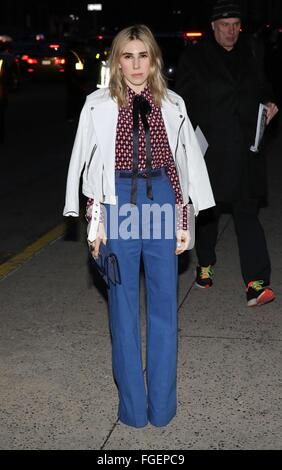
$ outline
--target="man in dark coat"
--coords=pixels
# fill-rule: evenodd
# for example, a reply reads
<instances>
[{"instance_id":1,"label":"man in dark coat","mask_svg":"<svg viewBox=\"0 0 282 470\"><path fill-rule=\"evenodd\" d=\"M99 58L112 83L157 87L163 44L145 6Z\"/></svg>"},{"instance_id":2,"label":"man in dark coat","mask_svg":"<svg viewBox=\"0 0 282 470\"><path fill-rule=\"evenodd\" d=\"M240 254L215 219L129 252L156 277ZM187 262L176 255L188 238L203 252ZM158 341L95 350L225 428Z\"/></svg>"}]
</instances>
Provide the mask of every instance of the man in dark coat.
<instances>
[{"instance_id":1,"label":"man in dark coat","mask_svg":"<svg viewBox=\"0 0 282 470\"><path fill-rule=\"evenodd\" d=\"M197 221L196 242L195 246L198 258L196 285L203 288L211 287L213 283L213 266L216 261L215 251L219 217L226 204L231 206L238 242L242 275L247 289L247 306L261 305L274 300L274 292L269 288L271 267L263 229L258 218L260 201L266 192L266 182L265 159L262 151L254 153L249 150L255 140L259 103L267 103L267 124L274 116L278 110L272 99L271 89L266 82L264 76L262 52L253 39L240 35L241 23L241 14L239 6L227 0L218 0L213 9L212 23L213 35L193 46L187 48L180 60L177 75L176 91L185 99L189 116L194 126L199 126L209 143L205 158L216 202L216 207L202 212Z\"/></svg>"}]
</instances>

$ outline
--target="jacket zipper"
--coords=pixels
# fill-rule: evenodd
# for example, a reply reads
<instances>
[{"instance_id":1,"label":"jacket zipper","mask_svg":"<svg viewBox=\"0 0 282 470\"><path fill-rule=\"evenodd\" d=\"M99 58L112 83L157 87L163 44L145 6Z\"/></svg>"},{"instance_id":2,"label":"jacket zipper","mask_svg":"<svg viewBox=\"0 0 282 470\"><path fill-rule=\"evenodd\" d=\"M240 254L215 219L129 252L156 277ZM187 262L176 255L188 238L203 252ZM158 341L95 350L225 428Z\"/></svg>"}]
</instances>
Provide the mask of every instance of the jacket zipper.
<instances>
[{"instance_id":1,"label":"jacket zipper","mask_svg":"<svg viewBox=\"0 0 282 470\"><path fill-rule=\"evenodd\" d=\"M94 146L91 153L89 161L87 167L87 171L86 173L88 179L88 177L89 169L94 155L97 148L97 144L94 144Z\"/></svg>"},{"instance_id":2,"label":"jacket zipper","mask_svg":"<svg viewBox=\"0 0 282 470\"><path fill-rule=\"evenodd\" d=\"M185 120L185 117L184 117L179 128L177 138L177 144L175 150L175 162L176 160L176 155L179 143L179 138L181 129Z\"/></svg>"}]
</instances>

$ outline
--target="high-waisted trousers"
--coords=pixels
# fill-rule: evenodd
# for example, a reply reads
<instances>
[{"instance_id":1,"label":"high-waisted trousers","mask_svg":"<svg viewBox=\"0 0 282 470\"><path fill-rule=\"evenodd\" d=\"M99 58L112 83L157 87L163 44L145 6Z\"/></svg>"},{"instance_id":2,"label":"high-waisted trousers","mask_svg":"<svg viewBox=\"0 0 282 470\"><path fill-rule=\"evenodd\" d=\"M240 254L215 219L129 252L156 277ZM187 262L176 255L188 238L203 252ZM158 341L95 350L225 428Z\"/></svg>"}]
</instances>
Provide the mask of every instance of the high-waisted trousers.
<instances>
[{"instance_id":1,"label":"high-waisted trousers","mask_svg":"<svg viewBox=\"0 0 282 470\"><path fill-rule=\"evenodd\" d=\"M134 427L143 427L149 422L156 426L166 426L176 413L177 327L177 258L175 254L175 229L173 235L165 233L165 216L163 215L160 223L150 217L142 221L142 209L147 205L157 204L161 206L165 204L171 206L170 219L169 223L174 225L175 193L163 168L161 174L152 178L153 201L147 197L146 178L138 178L136 209L138 213L133 226L128 225L129 236L125 236L124 229L117 233L110 216L113 206L106 205L108 244L117 257L120 269L121 283L116 285L110 284L108 295L110 324L112 343L112 357L114 378L118 387L119 401L118 417L121 422ZM130 207L131 179L120 177L120 173L116 171L116 192L118 199L115 216L118 217L118 225L120 229L126 225L128 214L123 208ZM143 365L142 354L140 311L140 267L141 255L143 259L146 293L146 358ZM156 224L161 225L160 236L153 237L154 231L158 232Z\"/></svg>"}]
</instances>

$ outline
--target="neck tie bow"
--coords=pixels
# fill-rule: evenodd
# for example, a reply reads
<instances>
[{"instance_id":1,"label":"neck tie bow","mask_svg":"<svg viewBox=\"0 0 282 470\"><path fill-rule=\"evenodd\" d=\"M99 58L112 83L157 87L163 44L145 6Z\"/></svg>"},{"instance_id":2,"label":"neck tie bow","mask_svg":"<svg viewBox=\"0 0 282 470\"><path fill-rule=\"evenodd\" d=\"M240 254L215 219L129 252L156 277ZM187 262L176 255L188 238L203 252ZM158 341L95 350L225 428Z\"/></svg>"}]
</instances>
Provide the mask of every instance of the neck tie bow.
<instances>
[{"instance_id":1,"label":"neck tie bow","mask_svg":"<svg viewBox=\"0 0 282 470\"><path fill-rule=\"evenodd\" d=\"M153 199L152 189L151 174L152 167L151 162L151 151L150 132L149 125L147 120L147 116L151 111L151 107L149 102L141 95L136 95L133 100L133 169L132 176L131 199L131 204L136 205L137 189L138 167L139 131L139 114L140 114L145 133L146 147L146 166L147 188L147 196L149 199Z\"/></svg>"}]
</instances>

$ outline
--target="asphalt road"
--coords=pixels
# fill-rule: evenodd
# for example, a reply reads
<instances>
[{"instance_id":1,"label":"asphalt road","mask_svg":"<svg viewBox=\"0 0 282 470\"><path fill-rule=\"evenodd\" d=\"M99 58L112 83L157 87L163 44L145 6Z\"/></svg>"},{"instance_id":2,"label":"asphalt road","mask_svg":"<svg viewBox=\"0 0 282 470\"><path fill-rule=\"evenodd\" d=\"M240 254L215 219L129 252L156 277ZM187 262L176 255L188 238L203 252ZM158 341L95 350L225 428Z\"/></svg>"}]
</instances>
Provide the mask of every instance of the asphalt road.
<instances>
[{"instance_id":1,"label":"asphalt road","mask_svg":"<svg viewBox=\"0 0 282 470\"><path fill-rule=\"evenodd\" d=\"M63 221L62 212L64 204L65 183L69 159L77 124L66 120L66 98L64 82L31 82L24 82L21 90L11 95L7 112L7 133L5 144L0 146L1 173L0 198L1 223L0 228L0 264L17 253L54 227Z\"/></svg>"}]
</instances>

